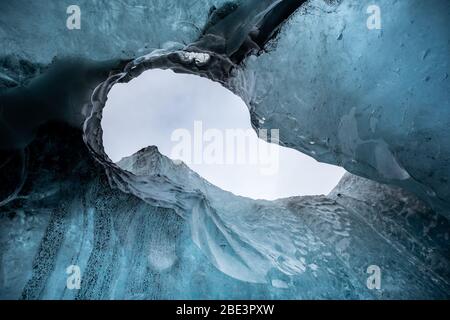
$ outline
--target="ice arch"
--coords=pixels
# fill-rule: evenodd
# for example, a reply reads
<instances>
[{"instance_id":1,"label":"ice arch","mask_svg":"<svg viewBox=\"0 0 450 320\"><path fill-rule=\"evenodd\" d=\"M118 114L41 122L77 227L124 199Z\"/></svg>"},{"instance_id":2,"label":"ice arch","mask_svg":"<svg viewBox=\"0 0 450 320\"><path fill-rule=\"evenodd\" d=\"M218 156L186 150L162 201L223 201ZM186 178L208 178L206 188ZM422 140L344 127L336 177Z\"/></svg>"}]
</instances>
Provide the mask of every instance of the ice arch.
<instances>
[{"instance_id":1,"label":"ice arch","mask_svg":"<svg viewBox=\"0 0 450 320\"><path fill-rule=\"evenodd\" d=\"M158 146L161 153L175 160L180 159L175 150L184 149L182 160L192 169L212 183L223 189L239 195L257 199L272 199L301 195L328 194L341 178L345 170L335 166L320 163L310 157L295 150L268 143L258 138L257 133L251 128L249 112L244 102L230 91L219 84L208 79L188 74L177 74L170 70L151 69L127 83L121 83L114 85L109 93L102 120L104 150L114 163L150 145ZM180 137L177 133L187 132L188 137ZM268 139L272 137L268 131Z\"/></svg>"}]
</instances>

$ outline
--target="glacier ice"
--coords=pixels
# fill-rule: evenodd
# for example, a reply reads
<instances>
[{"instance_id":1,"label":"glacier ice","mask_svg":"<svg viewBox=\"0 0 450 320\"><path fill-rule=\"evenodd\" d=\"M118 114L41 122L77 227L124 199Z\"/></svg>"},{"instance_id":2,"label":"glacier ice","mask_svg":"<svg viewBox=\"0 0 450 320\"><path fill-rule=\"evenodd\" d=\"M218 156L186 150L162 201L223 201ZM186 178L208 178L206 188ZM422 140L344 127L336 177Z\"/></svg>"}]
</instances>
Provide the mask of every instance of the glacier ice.
<instances>
[{"instance_id":1,"label":"glacier ice","mask_svg":"<svg viewBox=\"0 0 450 320\"><path fill-rule=\"evenodd\" d=\"M266 54L248 59L244 72L257 79L251 112L255 126L267 128L276 127L281 129L281 140L288 146L305 152L318 160L341 165L349 172L382 182L386 182L407 188L447 215L450 198L449 169L450 150L449 137L450 117L449 98L449 32L448 22L450 7L449 1L375 1L382 13L382 30L367 30L365 10L371 1L344 1L332 10L325 10L322 1L311 1L305 9L305 14L295 14L283 28L274 49Z\"/></svg>"},{"instance_id":2,"label":"glacier ice","mask_svg":"<svg viewBox=\"0 0 450 320\"><path fill-rule=\"evenodd\" d=\"M19 1L3 3L0 15L0 157L0 253L0 298L20 299L81 299L266 298L304 299L345 298L373 299L388 298L449 298L449 213L450 133L448 61L449 29L449 1L376 1L383 11L382 30L368 30L365 25L367 1L248 1L231 2L217 1L151 1L135 0L127 2L80 1L80 6L88 9L80 32L64 30L65 9L61 1L49 1L47 6ZM280 128L282 144L308 154L321 161L340 165L350 171L330 195L258 201L235 196L209 184L182 164L175 164L151 147L137 153L119 165L111 163L103 151L100 121L107 92L116 81L126 82L149 68L163 68L200 75L222 83L248 103L254 128ZM74 263L82 268L81 290L67 290L65 269ZM381 290L370 290L366 285L368 266L378 265L383 273Z\"/></svg>"},{"instance_id":3,"label":"glacier ice","mask_svg":"<svg viewBox=\"0 0 450 320\"><path fill-rule=\"evenodd\" d=\"M12 298L102 299L113 298L355 298L441 298L447 296L448 262L448 221L405 191L348 174L330 196L296 197L274 201L259 201L236 197L209 184L182 164L176 164L158 153L155 147L144 149L120 163L122 168L139 174L140 179L149 180L152 176L175 181L170 191L180 203L191 202L192 210L183 210L175 200L171 208L152 205L131 194L112 189L102 166L88 156L77 130L54 125L43 128L28 150L30 158L39 153L41 159L29 163L29 171L33 176L23 188L23 195L2 208L2 243L3 263L2 296ZM365 287L366 267L378 263L386 274L383 278L383 292L372 292ZM80 292L67 290L65 268L72 264L80 265L83 274ZM55 152L65 151L69 157L54 157ZM182 191L186 186L193 190L180 199ZM76 167L78 170L67 171L67 167Z\"/></svg>"}]
</instances>

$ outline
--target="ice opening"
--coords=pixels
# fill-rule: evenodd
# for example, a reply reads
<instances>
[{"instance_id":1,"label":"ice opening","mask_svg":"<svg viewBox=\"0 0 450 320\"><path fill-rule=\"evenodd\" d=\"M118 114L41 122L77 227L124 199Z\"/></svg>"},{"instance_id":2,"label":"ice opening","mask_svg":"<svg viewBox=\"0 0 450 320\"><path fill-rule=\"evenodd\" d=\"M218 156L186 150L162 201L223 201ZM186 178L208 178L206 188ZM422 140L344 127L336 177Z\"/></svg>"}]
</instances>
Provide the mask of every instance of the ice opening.
<instances>
[{"instance_id":1,"label":"ice opening","mask_svg":"<svg viewBox=\"0 0 450 320\"><path fill-rule=\"evenodd\" d=\"M151 69L127 83L120 83L113 86L108 95L108 99L103 112L102 124L104 149L109 158L120 165L120 160L133 155L149 146L157 146L159 152L177 162L182 161L205 179L224 190L249 198L273 200L279 198L306 195L328 194L341 178L346 170L339 167L318 162L312 158L295 150L277 145L279 132L277 128L255 132L251 127L249 111L244 101L220 84L205 78L193 75L175 73L170 70Z\"/></svg>"}]
</instances>

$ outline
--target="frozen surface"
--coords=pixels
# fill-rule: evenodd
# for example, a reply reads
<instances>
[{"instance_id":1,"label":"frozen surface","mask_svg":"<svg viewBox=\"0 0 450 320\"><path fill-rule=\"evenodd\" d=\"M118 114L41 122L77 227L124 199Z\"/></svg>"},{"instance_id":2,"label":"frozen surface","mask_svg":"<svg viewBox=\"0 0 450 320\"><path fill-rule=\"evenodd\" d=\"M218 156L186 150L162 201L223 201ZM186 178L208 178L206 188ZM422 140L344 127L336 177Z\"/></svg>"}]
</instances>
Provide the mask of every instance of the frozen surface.
<instances>
[{"instance_id":1,"label":"frozen surface","mask_svg":"<svg viewBox=\"0 0 450 320\"><path fill-rule=\"evenodd\" d=\"M406 187L437 207L443 204L445 214L449 214L450 188L450 119L449 40L450 2L442 0L422 1L374 1L346 0L332 10L318 0L313 1L291 18L283 28L273 50L266 54L247 59L245 71L248 77L255 78L252 116L255 127L280 128L281 139L286 145L311 155L321 161L338 164L353 173L373 179ZM382 21L381 30L368 30L366 9L371 3L380 6Z\"/></svg>"},{"instance_id":2,"label":"frozen surface","mask_svg":"<svg viewBox=\"0 0 450 320\"><path fill-rule=\"evenodd\" d=\"M66 26L66 21L70 14L65 13L70 3L54 0L48 0L44 2L19 0L15 1L2 1L0 36L2 40L2 45L0 49L0 56L12 54L34 62L50 63L54 57L79 56L94 60L103 60L121 58L132 58L138 55L171 43L191 42L196 38L199 30L206 21L208 14L208 9L213 5L219 5L225 1L216 0L177 1L173 0L135 0L121 1L83 0L76 2L81 12L81 28L77 30L69 30Z\"/></svg>"},{"instance_id":3,"label":"frozen surface","mask_svg":"<svg viewBox=\"0 0 450 320\"><path fill-rule=\"evenodd\" d=\"M330 196L296 197L273 202L252 200L235 196L209 184L183 164L176 164L162 155L153 147L147 148L120 162L121 167L141 175L141 179L150 181L158 176L167 184L177 184L178 191L191 196L182 200L184 208L166 203L164 208L152 205L132 195L111 189L103 168L89 158L77 131L59 126L51 126L42 130L28 150L32 160L39 154L39 161L29 162L29 175L34 177L26 182L21 196L2 208L1 239L2 265L1 298L109 299L202 298L277 298L297 299L316 298L448 298L449 287L448 280L448 221L434 213L414 197L400 190L348 175ZM82 273L81 290L67 290L65 269L72 264L80 266ZM368 265L378 265L383 271L382 290L369 290L366 286ZM69 158L53 158L55 150L65 151ZM54 137L61 132L65 133L64 137Z\"/></svg>"}]
</instances>

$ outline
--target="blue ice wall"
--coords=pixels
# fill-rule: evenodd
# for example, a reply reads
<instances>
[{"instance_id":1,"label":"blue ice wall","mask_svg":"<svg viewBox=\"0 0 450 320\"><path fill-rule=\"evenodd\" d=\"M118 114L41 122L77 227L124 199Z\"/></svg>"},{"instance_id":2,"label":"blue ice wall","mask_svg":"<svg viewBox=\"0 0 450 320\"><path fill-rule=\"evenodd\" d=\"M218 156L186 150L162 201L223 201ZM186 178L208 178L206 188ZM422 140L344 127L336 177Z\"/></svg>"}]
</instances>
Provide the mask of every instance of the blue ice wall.
<instances>
[{"instance_id":1,"label":"blue ice wall","mask_svg":"<svg viewBox=\"0 0 450 320\"><path fill-rule=\"evenodd\" d=\"M258 57L249 57L244 73L255 80L251 111L255 127L280 128L281 139L286 145L307 153L318 160L341 165L350 172L383 182L387 182L408 188L437 207L444 206L443 212L448 215L450 196L450 123L449 34L450 2L443 0L419 1L357 1L347 0L332 9L319 0L312 1L286 23L271 51ZM367 22L373 12L366 12L370 5L377 5L380 11L381 29L368 29Z\"/></svg>"}]
</instances>

